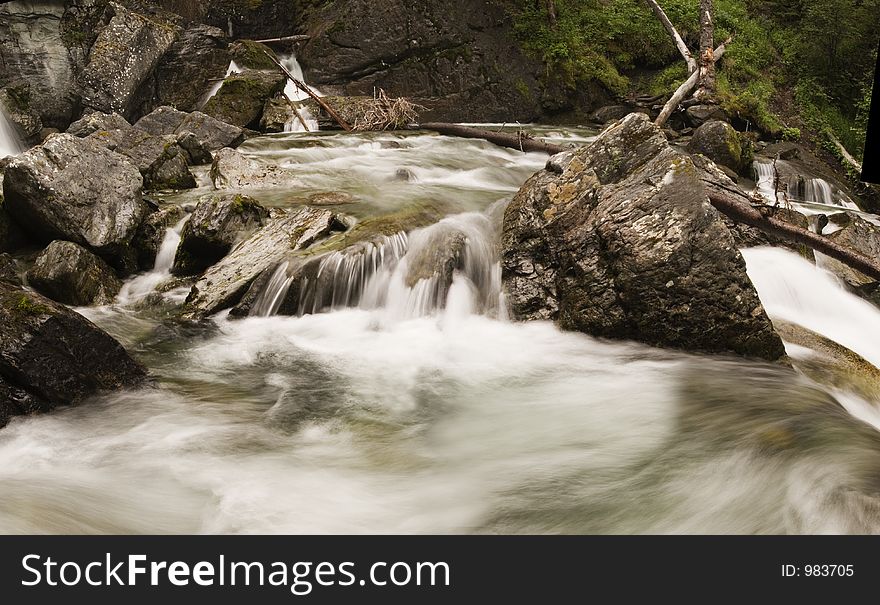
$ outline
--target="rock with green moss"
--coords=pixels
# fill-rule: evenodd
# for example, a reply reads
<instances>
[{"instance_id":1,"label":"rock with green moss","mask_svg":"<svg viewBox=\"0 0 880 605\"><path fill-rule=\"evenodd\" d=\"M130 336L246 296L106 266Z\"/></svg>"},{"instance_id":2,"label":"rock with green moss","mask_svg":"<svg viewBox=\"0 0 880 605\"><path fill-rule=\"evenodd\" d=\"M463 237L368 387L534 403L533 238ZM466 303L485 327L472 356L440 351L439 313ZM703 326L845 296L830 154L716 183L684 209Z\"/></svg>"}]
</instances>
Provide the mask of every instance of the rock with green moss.
<instances>
[{"instance_id":1,"label":"rock with green moss","mask_svg":"<svg viewBox=\"0 0 880 605\"><path fill-rule=\"evenodd\" d=\"M107 9L110 19L100 31L89 53L89 59L79 76L82 103L85 107L104 112L114 112L130 117L134 110L135 95L142 84L151 76L163 55L168 51L181 33L181 29L171 14L165 13L140 14L111 1Z\"/></svg>"},{"instance_id":2,"label":"rock with green moss","mask_svg":"<svg viewBox=\"0 0 880 605\"><path fill-rule=\"evenodd\" d=\"M207 270L193 287L185 303L184 312L187 317L205 317L237 304L255 279L267 269L276 265L291 252L307 248L327 237L335 230L345 228L338 215L328 210L302 207L289 211L276 211L264 227L233 248L227 256Z\"/></svg>"},{"instance_id":3,"label":"rock with green moss","mask_svg":"<svg viewBox=\"0 0 880 605\"><path fill-rule=\"evenodd\" d=\"M279 71L277 66L271 58L277 58L273 50L264 44L251 40L241 39L231 44L228 51L230 57L240 68L245 69L275 71Z\"/></svg>"},{"instance_id":4,"label":"rock with green moss","mask_svg":"<svg viewBox=\"0 0 880 605\"><path fill-rule=\"evenodd\" d=\"M27 272L28 283L36 290L54 300L68 305L83 306L108 304L113 301L123 285L114 272L104 261L81 246L71 242L56 240L38 255L33 266Z\"/></svg>"},{"instance_id":5,"label":"rock with green moss","mask_svg":"<svg viewBox=\"0 0 880 605\"><path fill-rule=\"evenodd\" d=\"M13 416L44 412L59 406L74 405L97 393L135 386L146 378L146 371L116 340L81 315L60 304L8 281L0 280L0 427Z\"/></svg>"},{"instance_id":6,"label":"rock with green moss","mask_svg":"<svg viewBox=\"0 0 880 605\"><path fill-rule=\"evenodd\" d=\"M740 134L730 124L717 120L713 120L705 123L696 130L687 147L688 152L694 154L702 154L717 164L724 166L739 174L744 174L750 169L752 159L749 145L745 144Z\"/></svg>"},{"instance_id":7,"label":"rock with green moss","mask_svg":"<svg viewBox=\"0 0 880 605\"><path fill-rule=\"evenodd\" d=\"M237 126L258 129L266 102L282 92L286 83L286 78L281 72L249 69L227 77L218 91L203 108L203 112L220 120Z\"/></svg>"},{"instance_id":8,"label":"rock with green moss","mask_svg":"<svg viewBox=\"0 0 880 605\"><path fill-rule=\"evenodd\" d=\"M717 211L709 204L699 171L687 156L671 148L660 130L644 114L631 114L604 131L593 143L551 163L522 187L505 212L501 245L503 278L513 317L522 320L541 319L557 321L562 327L606 338L635 340L655 346L774 359L784 355L784 348L760 302L731 235Z\"/></svg>"},{"instance_id":9,"label":"rock with green moss","mask_svg":"<svg viewBox=\"0 0 880 605\"><path fill-rule=\"evenodd\" d=\"M235 244L245 239L262 226L268 217L268 212L256 199L240 194L224 194L209 196L198 203L189 220L184 227L172 271L176 275L192 275L200 273L224 257Z\"/></svg>"},{"instance_id":10,"label":"rock with green moss","mask_svg":"<svg viewBox=\"0 0 880 605\"><path fill-rule=\"evenodd\" d=\"M137 166L143 177L144 188L148 190L178 190L196 188L196 182L189 170L189 154L182 149L174 135L160 136L153 135L136 127L130 127L125 129L100 130L93 133L87 138L99 142L107 148L128 158Z\"/></svg>"},{"instance_id":11,"label":"rock with green moss","mask_svg":"<svg viewBox=\"0 0 880 605\"><path fill-rule=\"evenodd\" d=\"M115 265L125 259L131 239L147 211L142 196L143 179L138 169L127 157L111 151L93 139L83 139L62 133L52 135L42 144L12 159L7 166L3 178L4 206L16 222L38 241L62 239L84 245Z\"/></svg>"}]
</instances>

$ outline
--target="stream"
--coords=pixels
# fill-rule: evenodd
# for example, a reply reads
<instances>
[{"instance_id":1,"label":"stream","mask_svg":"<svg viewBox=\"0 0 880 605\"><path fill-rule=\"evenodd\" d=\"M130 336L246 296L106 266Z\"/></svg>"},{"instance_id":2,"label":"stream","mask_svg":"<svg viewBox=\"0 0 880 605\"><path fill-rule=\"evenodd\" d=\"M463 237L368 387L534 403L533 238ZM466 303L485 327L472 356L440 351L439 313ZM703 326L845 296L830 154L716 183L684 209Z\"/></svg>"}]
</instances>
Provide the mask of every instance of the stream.
<instances>
[{"instance_id":1,"label":"stream","mask_svg":"<svg viewBox=\"0 0 880 605\"><path fill-rule=\"evenodd\" d=\"M0 435L0 533L859 533L880 531L880 412L875 401L838 385L824 384L776 365L661 350L634 343L602 341L540 322L521 324L506 320L498 278L496 240L503 205L546 160L546 155L517 153L482 142L418 133L343 134L294 132L252 138L239 150L296 171L296 187L249 192L268 206L289 207L307 203L310 194L331 191L351 194L353 201L333 209L361 219L421 204L435 204L449 220L465 226L473 265L458 277L440 305L425 303L425 294L394 286L400 263L431 242L431 227L412 233L395 258L374 275L359 300L345 299L320 313L276 316L270 299L251 317L233 320L223 313L201 326L168 320L167 308L183 301L187 289L170 289L156 305L156 288L166 281L183 222L170 229L154 270L129 280L114 306L78 310L124 343L150 370L156 382L138 390L110 395L44 416L14 419ZM770 317L805 327L880 365L880 310L845 291L831 275L786 250L754 249L743 252L751 275ZM535 128L535 133L555 142L588 142L594 133L580 129ZM169 202L192 203L211 189L203 170L198 190L166 196ZM794 360L821 355L792 343L787 350Z\"/></svg>"}]
</instances>

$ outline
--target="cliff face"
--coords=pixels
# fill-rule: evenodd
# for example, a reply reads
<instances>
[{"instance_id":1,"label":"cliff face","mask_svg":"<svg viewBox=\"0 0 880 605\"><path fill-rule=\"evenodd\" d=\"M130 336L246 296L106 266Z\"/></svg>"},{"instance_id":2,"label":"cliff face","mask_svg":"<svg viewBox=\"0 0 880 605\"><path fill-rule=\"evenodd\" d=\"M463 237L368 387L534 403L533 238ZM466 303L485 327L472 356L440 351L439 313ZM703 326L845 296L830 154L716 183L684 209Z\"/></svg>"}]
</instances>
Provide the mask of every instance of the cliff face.
<instances>
[{"instance_id":1,"label":"cliff face","mask_svg":"<svg viewBox=\"0 0 880 605\"><path fill-rule=\"evenodd\" d=\"M314 37L302 50L301 60L312 84L337 87L339 93L354 95L372 95L375 88L382 88L392 95L406 96L429 108L422 118L456 121L529 121L540 114L537 93L541 64L522 55L514 40L504 4L482 0L388 0L381 2L366 0L344 0L315 12L308 17L308 33Z\"/></svg>"}]
</instances>

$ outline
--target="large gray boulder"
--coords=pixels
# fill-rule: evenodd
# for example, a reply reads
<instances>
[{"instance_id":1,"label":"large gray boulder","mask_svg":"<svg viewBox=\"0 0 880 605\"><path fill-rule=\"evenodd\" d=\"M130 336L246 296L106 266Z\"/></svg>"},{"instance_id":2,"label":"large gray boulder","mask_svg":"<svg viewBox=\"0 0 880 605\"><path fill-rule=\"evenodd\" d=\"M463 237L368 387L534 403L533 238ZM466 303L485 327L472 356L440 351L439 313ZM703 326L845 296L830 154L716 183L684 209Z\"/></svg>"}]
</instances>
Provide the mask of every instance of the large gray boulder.
<instances>
[{"instance_id":1,"label":"large gray boulder","mask_svg":"<svg viewBox=\"0 0 880 605\"><path fill-rule=\"evenodd\" d=\"M750 149L741 136L729 123L717 120L711 120L700 126L694 133L687 147L688 152L695 154L702 154L717 164L728 168L737 173L744 173L750 168L752 159Z\"/></svg>"},{"instance_id":2,"label":"large gray boulder","mask_svg":"<svg viewBox=\"0 0 880 605\"><path fill-rule=\"evenodd\" d=\"M95 393L133 386L144 380L146 372L117 341L79 314L60 304L8 281L0 279L0 426L4 426L12 416L48 411L58 406L77 404Z\"/></svg>"},{"instance_id":3,"label":"large gray boulder","mask_svg":"<svg viewBox=\"0 0 880 605\"><path fill-rule=\"evenodd\" d=\"M258 130L264 107L267 101L283 91L287 80L285 75L279 71L247 69L240 73L234 74L226 78L218 91L207 103L202 110L206 114L228 123Z\"/></svg>"},{"instance_id":4,"label":"large gray boulder","mask_svg":"<svg viewBox=\"0 0 880 605\"><path fill-rule=\"evenodd\" d=\"M110 2L107 9L110 19L106 26L101 29L89 53L89 59L79 76L82 103L85 107L108 113L115 112L127 117L131 117L136 92L154 71L161 58L170 48L180 34L180 29L177 24L166 19L167 15L153 14L149 16L136 13L114 2Z\"/></svg>"},{"instance_id":5,"label":"large gray boulder","mask_svg":"<svg viewBox=\"0 0 880 605\"><path fill-rule=\"evenodd\" d=\"M687 156L670 148L661 131L643 114L631 114L604 131L593 144L549 161L548 168L534 175L520 190L505 212L502 241L503 280L515 319L554 319L564 328L607 338L636 340L656 346L776 359L784 354L784 348L762 306L731 235L717 211L709 204L700 173Z\"/></svg>"},{"instance_id":6,"label":"large gray boulder","mask_svg":"<svg viewBox=\"0 0 880 605\"><path fill-rule=\"evenodd\" d=\"M256 277L269 268L276 265L290 252L306 248L330 234L332 230L340 228L341 224L335 213L325 210L301 207L287 212L277 212L276 216L252 236L237 246L224 258L208 270L193 287L186 301L185 314L190 317L204 317L236 305Z\"/></svg>"},{"instance_id":7,"label":"large gray boulder","mask_svg":"<svg viewBox=\"0 0 880 605\"><path fill-rule=\"evenodd\" d=\"M39 292L58 302L70 305L81 306L109 304L113 301L123 285L114 272L104 261L81 246L71 242L56 240L40 253L27 273L28 283Z\"/></svg>"},{"instance_id":8,"label":"large gray boulder","mask_svg":"<svg viewBox=\"0 0 880 605\"><path fill-rule=\"evenodd\" d=\"M66 132L77 137L86 137L96 132L101 131L122 130L130 128L131 124L123 117L117 113L92 112L86 115L74 122L67 128Z\"/></svg>"},{"instance_id":9,"label":"large gray boulder","mask_svg":"<svg viewBox=\"0 0 880 605\"><path fill-rule=\"evenodd\" d=\"M193 133L198 141L209 151L215 151L224 147L235 147L242 143L246 135L241 127L229 124L200 112L186 113L167 106L163 106L156 109L136 122L135 126L154 135L162 135L181 134L189 132Z\"/></svg>"},{"instance_id":10,"label":"large gray boulder","mask_svg":"<svg viewBox=\"0 0 880 605\"><path fill-rule=\"evenodd\" d=\"M180 145L174 135L156 136L135 127L131 127L123 129L98 130L87 137L99 142L109 149L130 159L139 170L143 178L144 188L150 190L178 190L195 188L197 185L195 179L188 169L190 156Z\"/></svg>"},{"instance_id":11,"label":"large gray boulder","mask_svg":"<svg viewBox=\"0 0 880 605\"><path fill-rule=\"evenodd\" d=\"M210 171L210 177L215 190L231 189L289 187L297 185L301 182L293 171L276 165L248 158L238 151L230 148L225 148L215 152Z\"/></svg>"},{"instance_id":12,"label":"large gray boulder","mask_svg":"<svg viewBox=\"0 0 880 605\"><path fill-rule=\"evenodd\" d=\"M233 194L211 196L199 202L183 230L172 270L175 275L192 275L200 273L224 257L235 244L245 239L263 225L269 213L258 201L246 195Z\"/></svg>"},{"instance_id":13,"label":"large gray boulder","mask_svg":"<svg viewBox=\"0 0 880 605\"><path fill-rule=\"evenodd\" d=\"M42 144L12 159L5 170L3 185L6 209L16 221L41 241L62 239L84 245L102 256L117 259L125 255L130 241L146 212L146 207L142 199L142 177L137 168L125 157L109 150L94 140L78 138L68 134L53 134Z\"/></svg>"}]
</instances>

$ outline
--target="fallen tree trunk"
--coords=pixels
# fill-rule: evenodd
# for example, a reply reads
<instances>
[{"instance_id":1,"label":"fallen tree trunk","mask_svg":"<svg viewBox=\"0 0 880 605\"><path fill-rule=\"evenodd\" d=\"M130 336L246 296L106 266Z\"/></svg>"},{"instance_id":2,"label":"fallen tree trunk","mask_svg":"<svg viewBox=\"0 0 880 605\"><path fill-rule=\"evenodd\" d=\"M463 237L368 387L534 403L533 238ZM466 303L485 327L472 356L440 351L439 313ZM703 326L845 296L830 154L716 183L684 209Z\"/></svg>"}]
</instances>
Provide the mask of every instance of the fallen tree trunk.
<instances>
[{"instance_id":1,"label":"fallen tree trunk","mask_svg":"<svg viewBox=\"0 0 880 605\"><path fill-rule=\"evenodd\" d=\"M838 244L832 240L792 224L762 213L760 209L737 199L738 196L714 188L709 191L709 200L715 208L733 220L756 228L783 239L810 247L814 250L839 261L873 279L880 281L880 264L856 251Z\"/></svg>"},{"instance_id":2,"label":"fallen tree trunk","mask_svg":"<svg viewBox=\"0 0 880 605\"><path fill-rule=\"evenodd\" d=\"M681 36L659 4L654 0L645 0L672 39L687 65L689 74L697 71L697 63Z\"/></svg>"},{"instance_id":3,"label":"fallen tree trunk","mask_svg":"<svg viewBox=\"0 0 880 605\"><path fill-rule=\"evenodd\" d=\"M266 44L275 43L297 42L310 40L312 36L306 35L292 35L282 37L257 40L255 42Z\"/></svg>"},{"instance_id":4,"label":"fallen tree trunk","mask_svg":"<svg viewBox=\"0 0 880 605\"><path fill-rule=\"evenodd\" d=\"M265 52L266 55L298 88L310 96L343 130L348 131L352 130L351 126L342 118L338 115L336 111L317 95L302 81L292 75L288 69L273 55L266 51Z\"/></svg>"},{"instance_id":5,"label":"fallen tree trunk","mask_svg":"<svg viewBox=\"0 0 880 605\"><path fill-rule=\"evenodd\" d=\"M500 146L526 152L543 152L551 155L570 150L570 148L546 142L540 139L533 138L521 132L515 134L478 129L449 123L424 123L411 127L415 129L431 130L441 134L466 138L472 138L483 139Z\"/></svg>"}]
</instances>

